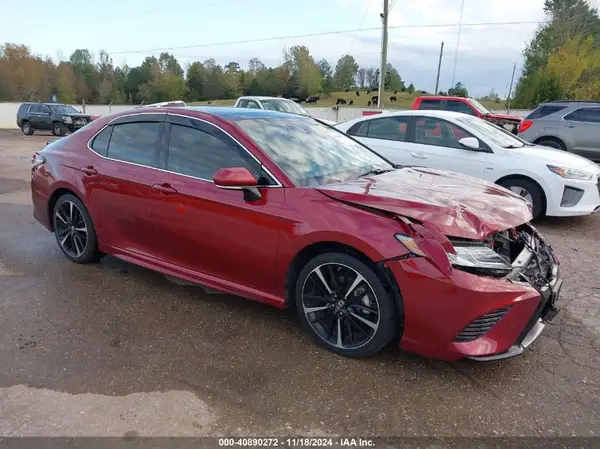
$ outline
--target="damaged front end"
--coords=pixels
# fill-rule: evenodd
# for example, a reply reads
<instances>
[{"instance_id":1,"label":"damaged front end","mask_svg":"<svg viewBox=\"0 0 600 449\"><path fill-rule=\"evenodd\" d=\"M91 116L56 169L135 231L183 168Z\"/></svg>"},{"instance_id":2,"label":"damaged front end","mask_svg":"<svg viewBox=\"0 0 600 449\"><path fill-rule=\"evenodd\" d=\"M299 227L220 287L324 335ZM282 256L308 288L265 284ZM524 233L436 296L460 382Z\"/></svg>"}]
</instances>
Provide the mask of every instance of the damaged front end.
<instances>
[{"instance_id":1,"label":"damaged front end","mask_svg":"<svg viewBox=\"0 0 600 449\"><path fill-rule=\"evenodd\" d=\"M521 354L541 333L546 323L550 322L558 312L556 304L563 282L559 276L559 261L551 246L537 230L528 223L516 228L492 234L484 242L476 242L459 239L450 239L458 255L454 259L453 268L482 276L488 276L505 280L512 283L524 283L536 289L540 295L540 301L514 345L505 353L484 357L469 357L474 360L485 361L506 358Z\"/></svg>"}]
</instances>

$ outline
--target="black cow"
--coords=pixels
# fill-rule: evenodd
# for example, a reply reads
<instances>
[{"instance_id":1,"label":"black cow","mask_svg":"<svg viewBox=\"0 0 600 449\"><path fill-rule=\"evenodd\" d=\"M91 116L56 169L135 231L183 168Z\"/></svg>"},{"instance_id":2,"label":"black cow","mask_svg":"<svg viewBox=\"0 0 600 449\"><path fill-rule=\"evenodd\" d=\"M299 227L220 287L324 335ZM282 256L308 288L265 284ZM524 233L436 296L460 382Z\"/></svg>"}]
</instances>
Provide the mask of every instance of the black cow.
<instances>
[{"instance_id":1,"label":"black cow","mask_svg":"<svg viewBox=\"0 0 600 449\"><path fill-rule=\"evenodd\" d=\"M398 92L396 89L394 92L394 94L395 96Z\"/></svg>"},{"instance_id":2,"label":"black cow","mask_svg":"<svg viewBox=\"0 0 600 449\"><path fill-rule=\"evenodd\" d=\"M317 96L310 96L305 100L307 104L313 103L317 103L317 101L321 98Z\"/></svg>"},{"instance_id":3,"label":"black cow","mask_svg":"<svg viewBox=\"0 0 600 449\"><path fill-rule=\"evenodd\" d=\"M360 96L360 93L357 89L356 94L357 97Z\"/></svg>"},{"instance_id":4,"label":"black cow","mask_svg":"<svg viewBox=\"0 0 600 449\"><path fill-rule=\"evenodd\" d=\"M208 101L208 104L211 105L212 103L212 101Z\"/></svg>"},{"instance_id":5,"label":"black cow","mask_svg":"<svg viewBox=\"0 0 600 449\"><path fill-rule=\"evenodd\" d=\"M349 90L351 89L347 88L345 90L346 93L350 91Z\"/></svg>"},{"instance_id":6,"label":"black cow","mask_svg":"<svg viewBox=\"0 0 600 449\"><path fill-rule=\"evenodd\" d=\"M366 94L368 95L373 91L369 89L370 90L367 90Z\"/></svg>"},{"instance_id":7,"label":"black cow","mask_svg":"<svg viewBox=\"0 0 600 449\"><path fill-rule=\"evenodd\" d=\"M336 102L336 105L343 105L347 104L346 100L344 99L338 98Z\"/></svg>"},{"instance_id":8,"label":"black cow","mask_svg":"<svg viewBox=\"0 0 600 449\"><path fill-rule=\"evenodd\" d=\"M395 96L390 96L389 99L389 101L393 103L397 101L397 97Z\"/></svg>"},{"instance_id":9,"label":"black cow","mask_svg":"<svg viewBox=\"0 0 600 449\"><path fill-rule=\"evenodd\" d=\"M353 100L352 99L348 101L350 102L347 104L352 105L353 105Z\"/></svg>"},{"instance_id":10,"label":"black cow","mask_svg":"<svg viewBox=\"0 0 600 449\"><path fill-rule=\"evenodd\" d=\"M372 96L371 100L373 105L376 105L378 102L378 96Z\"/></svg>"},{"instance_id":11,"label":"black cow","mask_svg":"<svg viewBox=\"0 0 600 449\"><path fill-rule=\"evenodd\" d=\"M371 100L370 102L369 100L367 106L371 106L372 102L371 104Z\"/></svg>"}]
</instances>

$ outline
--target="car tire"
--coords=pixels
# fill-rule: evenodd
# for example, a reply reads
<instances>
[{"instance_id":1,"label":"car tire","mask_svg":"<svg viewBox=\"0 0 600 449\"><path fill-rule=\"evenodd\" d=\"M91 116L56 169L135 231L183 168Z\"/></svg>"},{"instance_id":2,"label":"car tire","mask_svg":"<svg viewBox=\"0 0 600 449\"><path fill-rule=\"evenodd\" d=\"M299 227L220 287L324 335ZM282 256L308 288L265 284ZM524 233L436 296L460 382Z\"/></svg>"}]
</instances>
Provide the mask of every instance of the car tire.
<instances>
[{"instance_id":1,"label":"car tire","mask_svg":"<svg viewBox=\"0 0 600 449\"><path fill-rule=\"evenodd\" d=\"M75 196L71 194L65 194L58 199L54 207L52 216L54 233L59 247L65 256L70 260L74 262L83 264L96 261L103 257L103 254L98 250L97 237L91 217L87 209L81 201Z\"/></svg>"},{"instance_id":2,"label":"car tire","mask_svg":"<svg viewBox=\"0 0 600 449\"><path fill-rule=\"evenodd\" d=\"M54 122L52 128L52 134L59 137L65 135L66 133L66 129L65 125L59 122Z\"/></svg>"},{"instance_id":3,"label":"car tire","mask_svg":"<svg viewBox=\"0 0 600 449\"><path fill-rule=\"evenodd\" d=\"M347 254L328 252L313 258L303 267L298 276L295 287L295 301L302 322L317 343L333 352L350 357L365 357L376 353L388 344L397 336L400 329L400 321L394 295L387 289L372 268L356 258Z\"/></svg>"},{"instance_id":4,"label":"car tire","mask_svg":"<svg viewBox=\"0 0 600 449\"><path fill-rule=\"evenodd\" d=\"M544 146L564 151L566 151L566 148L560 141L552 139L542 139L536 143L537 145Z\"/></svg>"},{"instance_id":5,"label":"car tire","mask_svg":"<svg viewBox=\"0 0 600 449\"><path fill-rule=\"evenodd\" d=\"M520 196L529 200L533 206L532 211L533 219L537 218L542 214L544 205L543 194L539 186L527 179L515 178L513 179L509 179L501 182L500 185L505 188L512 191Z\"/></svg>"},{"instance_id":6,"label":"car tire","mask_svg":"<svg viewBox=\"0 0 600 449\"><path fill-rule=\"evenodd\" d=\"M23 122L22 125L22 132L26 135L31 136L29 135L33 135L34 131L30 123L28 122Z\"/></svg>"}]
</instances>

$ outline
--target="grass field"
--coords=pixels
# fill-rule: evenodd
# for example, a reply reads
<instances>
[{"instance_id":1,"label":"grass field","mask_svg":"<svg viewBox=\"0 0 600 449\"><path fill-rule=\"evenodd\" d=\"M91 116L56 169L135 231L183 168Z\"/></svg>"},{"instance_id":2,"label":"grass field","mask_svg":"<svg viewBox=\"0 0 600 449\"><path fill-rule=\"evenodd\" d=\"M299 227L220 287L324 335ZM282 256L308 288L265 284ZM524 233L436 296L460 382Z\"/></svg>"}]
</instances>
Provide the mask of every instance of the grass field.
<instances>
[{"instance_id":1,"label":"grass field","mask_svg":"<svg viewBox=\"0 0 600 449\"><path fill-rule=\"evenodd\" d=\"M369 107L368 102L375 93L367 95L366 91L360 91L360 96L356 96L356 91L348 92L334 92L330 94L321 94L321 100L308 106L327 107L334 105L338 98L344 99L348 102L353 99L353 105L347 107L359 107L364 108ZM389 97L394 96L393 92L386 92L384 96L384 108L397 108L406 109L410 108L414 99L420 95L416 94L411 95L407 93L399 92L395 94L397 101L393 103L389 101ZM195 105L206 105L210 104L220 106L230 106L235 103L235 99L229 100L218 100L189 103ZM481 103L490 110L497 109L502 109L506 107L504 102L497 103L492 101L480 100Z\"/></svg>"}]
</instances>

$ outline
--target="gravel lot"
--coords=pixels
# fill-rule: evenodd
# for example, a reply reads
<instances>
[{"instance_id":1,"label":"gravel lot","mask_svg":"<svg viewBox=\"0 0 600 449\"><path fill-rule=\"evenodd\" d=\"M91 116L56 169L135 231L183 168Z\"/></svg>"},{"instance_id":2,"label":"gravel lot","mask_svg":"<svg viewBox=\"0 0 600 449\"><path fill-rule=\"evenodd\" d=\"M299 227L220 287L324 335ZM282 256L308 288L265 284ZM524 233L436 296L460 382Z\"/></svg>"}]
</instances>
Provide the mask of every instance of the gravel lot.
<instances>
[{"instance_id":1,"label":"gravel lot","mask_svg":"<svg viewBox=\"0 0 600 449\"><path fill-rule=\"evenodd\" d=\"M24 136L18 131L0 131L0 367L0 436L35 435L75 436L80 435L259 435L450 436L600 436L600 280L598 258L600 251L600 216L540 220L536 226L547 235L560 255L565 282L562 294L562 312L524 356L480 365L474 362L447 363L431 361L391 348L367 360L343 359L313 345L293 311L284 312L230 295L206 295L201 288L177 286L157 273L108 257L96 265L80 266L66 261L51 235L33 219L29 188L29 158L53 135Z\"/></svg>"}]
</instances>

